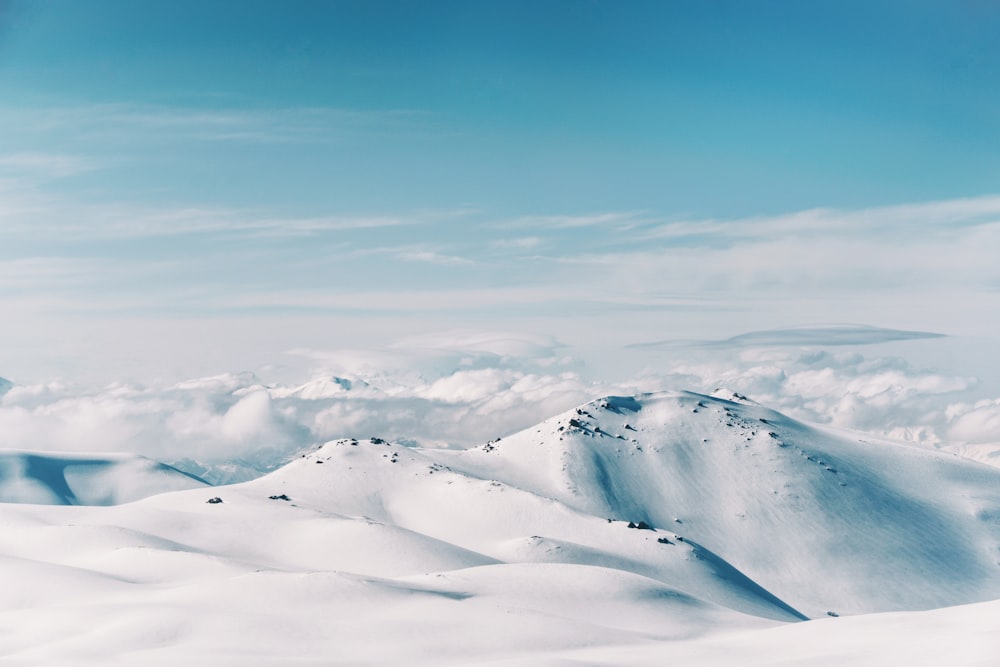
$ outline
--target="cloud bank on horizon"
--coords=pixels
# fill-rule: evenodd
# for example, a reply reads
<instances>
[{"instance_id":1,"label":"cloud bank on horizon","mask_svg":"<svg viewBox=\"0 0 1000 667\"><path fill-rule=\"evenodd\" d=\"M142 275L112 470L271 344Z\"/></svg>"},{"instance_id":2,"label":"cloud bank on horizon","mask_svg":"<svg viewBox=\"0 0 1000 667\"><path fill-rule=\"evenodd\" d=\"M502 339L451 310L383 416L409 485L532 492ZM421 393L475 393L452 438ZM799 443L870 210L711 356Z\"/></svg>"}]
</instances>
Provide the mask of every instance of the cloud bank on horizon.
<instances>
[{"instance_id":1,"label":"cloud bank on horizon","mask_svg":"<svg viewBox=\"0 0 1000 667\"><path fill-rule=\"evenodd\" d=\"M98 452L130 451L169 462L214 481L236 481L272 469L313 445L341 437L369 438L375 436L426 447L469 447L527 428L559 412L601 396L683 388L706 392L723 386L798 418L858 430L922 446L945 447L988 462L1000 445L995 433L1000 413L998 400L976 399L977 379L924 370L898 357L877 354L878 348L828 349L820 345L748 345L704 358L684 355L619 382L589 381L580 365L554 338L456 331L448 336L410 338L380 350L298 351L314 365L311 379L293 383L277 382L249 373L220 375L173 383L84 387L53 383L33 385L0 384L0 446L34 450Z\"/></svg>"}]
</instances>

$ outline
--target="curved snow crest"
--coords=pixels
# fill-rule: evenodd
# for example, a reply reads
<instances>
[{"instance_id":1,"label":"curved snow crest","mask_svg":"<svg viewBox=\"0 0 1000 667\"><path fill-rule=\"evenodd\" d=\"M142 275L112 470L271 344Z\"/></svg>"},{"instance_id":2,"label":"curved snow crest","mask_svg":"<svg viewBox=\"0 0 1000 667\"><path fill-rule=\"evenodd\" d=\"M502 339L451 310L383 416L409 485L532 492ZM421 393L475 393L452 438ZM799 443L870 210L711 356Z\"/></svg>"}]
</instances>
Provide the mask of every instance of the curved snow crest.
<instances>
[{"instance_id":1,"label":"curved snow crest","mask_svg":"<svg viewBox=\"0 0 1000 667\"><path fill-rule=\"evenodd\" d=\"M13 503L68 505L113 505L130 502L156 494L208 486L208 482L170 466L141 456L124 454L114 455L51 454L17 451L0 451L0 502Z\"/></svg>"}]
</instances>

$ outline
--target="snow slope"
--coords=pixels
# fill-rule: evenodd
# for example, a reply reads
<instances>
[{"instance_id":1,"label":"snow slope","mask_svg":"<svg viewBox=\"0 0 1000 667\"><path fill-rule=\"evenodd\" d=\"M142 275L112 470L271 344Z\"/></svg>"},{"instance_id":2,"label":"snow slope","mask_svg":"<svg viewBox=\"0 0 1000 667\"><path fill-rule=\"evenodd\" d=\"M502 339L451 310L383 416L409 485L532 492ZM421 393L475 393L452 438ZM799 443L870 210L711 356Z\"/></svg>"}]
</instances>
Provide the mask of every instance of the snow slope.
<instances>
[{"instance_id":1,"label":"snow slope","mask_svg":"<svg viewBox=\"0 0 1000 667\"><path fill-rule=\"evenodd\" d=\"M675 532L726 560L744 574L812 618L830 611L852 613L929 608L1000 598L1000 475L997 470L950 455L890 443L870 441L803 424L750 402L686 393L665 393L632 398L608 398L571 411L511 437L476 450L443 453L449 465L471 475L494 478L590 514L644 522L660 530Z\"/></svg>"},{"instance_id":2,"label":"snow slope","mask_svg":"<svg viewBox=\"0 0 1000 667\"><path fill-rule=\"evenodd\" d=\"M182 490L109 507L0 504L0 659L4 664L201 665L349 664L466 665L659 665L679 660L696 665L773 665L900 664L993 665L1000 650L993 633L1000 595L1000 470L941 454L858 438L802 424L740 398L667 393L596 401L515 435L467 451L421 450L375 439L330 441L262 479L225 487Z\"/></svg>"},{"instance_id":3,"label":"snow slope","mask_svg":"<svg viewBox=\"0 0 1000 667\"><path fill-rule=\"evenodd\" d=\"M128 502L154 494L207 486L206 482L172 467L141 456L122 454L97 454L93 455L36 453L11 450L0 450L0 502L79 505L110 505Z\"/></svg>"}]
</instances>

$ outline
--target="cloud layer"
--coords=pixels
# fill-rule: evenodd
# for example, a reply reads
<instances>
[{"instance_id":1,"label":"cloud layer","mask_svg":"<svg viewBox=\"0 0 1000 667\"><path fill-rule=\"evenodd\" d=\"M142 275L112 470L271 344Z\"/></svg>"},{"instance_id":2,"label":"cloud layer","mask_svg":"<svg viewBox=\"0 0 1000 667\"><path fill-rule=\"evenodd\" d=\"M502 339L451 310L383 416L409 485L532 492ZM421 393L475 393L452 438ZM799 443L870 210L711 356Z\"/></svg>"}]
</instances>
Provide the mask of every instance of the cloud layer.
<instances>
[{"instance_id":1,"label":"cloud layer","mask_svg":"<svg viewBox=\"0 0 1000 667\"><path fill-rule=\"evenodd\" d=\"M383 349L326 351L302 350L298 353L313 369L311 380L290 383L268 382L251 373L220 375L171 384L133 385L116 384L90 389L51 383L25 386L0 383L0 446L24 449L86 451L131 451L176 463L218 481L238 479L275 467L302 449L333 438L379 436L426 446L470 446L523 429L570 407L603 395L672 389L710 391L721 385L799 418L929 446L996 445L1000 399L969 400L977 388L976 379L916 368L902 359L810 346L746 347L660 365L614 383L588 381L586 370L552 338L511 334L461 331L441 335L410 338Z\"/></svg>"}]
</instances>

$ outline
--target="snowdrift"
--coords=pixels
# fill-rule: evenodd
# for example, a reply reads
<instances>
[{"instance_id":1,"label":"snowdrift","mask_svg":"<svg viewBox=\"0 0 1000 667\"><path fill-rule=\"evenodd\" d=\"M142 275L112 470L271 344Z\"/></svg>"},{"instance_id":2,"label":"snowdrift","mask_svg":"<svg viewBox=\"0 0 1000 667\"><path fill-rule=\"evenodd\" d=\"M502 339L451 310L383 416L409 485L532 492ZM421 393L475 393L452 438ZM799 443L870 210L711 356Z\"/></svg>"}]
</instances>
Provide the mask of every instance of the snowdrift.
<instances>
[{"instance_id":1,"label":"snowdrift","mask_svg":"<svg viewBox=\"0 0 1000 667\"><path fill-rule=\"evenodd\" d=\"M206 482L170 466L139 456L120 454L103 455L53 454L0 450L0 502L72 505L111 505L129 502L155 494L207 486Z\"/></svg>"}]
</instances>

